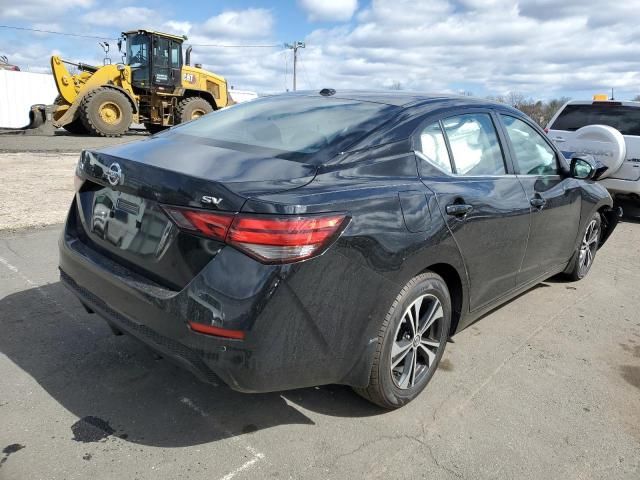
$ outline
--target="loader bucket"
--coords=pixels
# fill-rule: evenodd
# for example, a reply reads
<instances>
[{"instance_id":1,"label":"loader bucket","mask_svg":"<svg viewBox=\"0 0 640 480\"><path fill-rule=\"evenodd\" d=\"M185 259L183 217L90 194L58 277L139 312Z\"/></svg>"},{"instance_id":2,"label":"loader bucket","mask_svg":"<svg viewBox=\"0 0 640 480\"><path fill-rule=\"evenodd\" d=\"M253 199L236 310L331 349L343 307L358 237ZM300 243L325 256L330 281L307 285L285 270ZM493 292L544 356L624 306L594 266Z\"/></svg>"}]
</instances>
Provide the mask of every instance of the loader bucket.
<instances>
[{"instance_id":1,"label":"loader bucket","mask_svg":"<svg viewBox=\"0 0 640 480\"><path fill-rule=\"evenodd\" d=\"M1 133L9 133L27 135L53 135L56 129L52 122L55 105L48 106L43 104L38 104L31 106L29 113L29 124L25 127L13 129L6 129Z\"/></svg>"},{"instance_id":2,"label":"loader bucket","mask_svg":"<svg viewBox=\"0 0 640 480\"><path fill-rule=\"evenodd\" d=\"M0 129L0 134L15 135L40 135L44 136L49 135L54 135L56 127L52 124L52 115L56 105L47 106L42 104L32 105L29 112L29 123L27 126L20 128L4 128Z\"/></svg>"},{"instance_id":3,"label":"loader bucket","mask_svg":"<svg viewBox=\"0 0 640 480\"><path fill-rule=\"evenodd\" d=\"M53 135L55 130L52 121L53 106L48 106L41 104L31 106L29 114L30 123L24 128L25 134L32 135Z\"/></svg>"}]
</instances>

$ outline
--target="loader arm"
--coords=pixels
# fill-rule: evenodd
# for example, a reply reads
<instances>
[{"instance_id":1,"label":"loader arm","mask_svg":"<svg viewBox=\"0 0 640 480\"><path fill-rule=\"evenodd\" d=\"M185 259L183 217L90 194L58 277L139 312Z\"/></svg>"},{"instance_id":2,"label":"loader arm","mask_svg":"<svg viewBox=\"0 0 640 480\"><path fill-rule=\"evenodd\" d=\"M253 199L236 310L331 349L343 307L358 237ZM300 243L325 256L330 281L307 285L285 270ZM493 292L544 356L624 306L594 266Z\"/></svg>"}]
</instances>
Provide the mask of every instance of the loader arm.
<instances>
[{"instance_id":1,"label":"loader arm","mask_svg":"<svg viewBox=\"0 0 640 480\"><path fill-rule=\"evenodd\" d=\"M57 56L51 56L51 66L53 75L60 97L56 102L56 108L53 115L55 126L62 126L70 123L76 119L79 105L85 95L96 88L105 87L117 89L125 94L130 102L135 116L134 121L138 121L137 116L139 98L134 94L131 82L131 68L126 65L111 64L93 69L85 68L80 73L73 75L68 71L63 60Z\"/></svg>"}]
</instances>

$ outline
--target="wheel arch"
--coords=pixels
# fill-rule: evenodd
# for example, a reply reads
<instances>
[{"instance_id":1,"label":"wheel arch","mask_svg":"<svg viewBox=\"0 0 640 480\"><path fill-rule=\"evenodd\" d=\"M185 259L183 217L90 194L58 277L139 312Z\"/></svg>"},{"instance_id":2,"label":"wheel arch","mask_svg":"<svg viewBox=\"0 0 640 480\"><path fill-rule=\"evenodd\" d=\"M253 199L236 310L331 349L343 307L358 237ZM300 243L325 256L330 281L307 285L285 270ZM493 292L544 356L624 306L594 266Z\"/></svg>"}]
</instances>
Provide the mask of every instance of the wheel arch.
<instances>
[{"instance_id":1,"label":"wheel arch","mask_svg":"<svg viewBox=\"0 0 640 480\"><path fill-rule=\"evenodd\" d=\"M218 107L214 97L211 93L212 92L196 90L188 89L184 91L183 99L195 97L203 98L205 100L211 105L215 112L218 108Z\"/></svg>"},{"instance_id":2,"label":"wheel arch","mask_svg":"<svg viewBox=\"0 0 640 480\"><path fill-rule=\"evenodd\" d=\"M461 276L455 267L447 263L436 263L424 269L421 273L428 271L434 272L443 278L450 293L452 305L452 314L450 330L450 336L456 333L462 314L463 308L464 290Z\"/></svg>"},{"instance_id":3,"label":"wheel arch","mask_svg":"<svg viewBox=\"0 0 640 480\"><path fill-rule=\"evenodd\" d=\"M611 207L608 205L602 205L597 210L601 218L601 227L602 231L598 248L599 250L602 246L610 236L617 224L622 213L620 207Z\"/></svg>"}]
</instances>

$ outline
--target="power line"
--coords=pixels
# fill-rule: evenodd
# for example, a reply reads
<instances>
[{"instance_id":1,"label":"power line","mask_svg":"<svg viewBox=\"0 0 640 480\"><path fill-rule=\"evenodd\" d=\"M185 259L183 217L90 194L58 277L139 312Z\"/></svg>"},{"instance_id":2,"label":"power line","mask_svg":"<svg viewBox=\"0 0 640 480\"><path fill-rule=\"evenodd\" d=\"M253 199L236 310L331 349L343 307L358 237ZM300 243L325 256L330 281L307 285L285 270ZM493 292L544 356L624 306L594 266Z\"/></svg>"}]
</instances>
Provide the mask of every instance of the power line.
<instances>
[{"instance_id":1,"label":"power line","mask_svg":"<svg viewBox=\"0 0 640 480\"><path fill-rule=\"evenodd\" d=\"M282 48L282 44L262 45L240 45L218 44L190 44L191 46L198 47L204 47L227 48Z\"/></svg>"},{"instance_id":2,"label":"power line","mask_svg":"<svg viewBox=\"0 0 640 480\"><path fill-rule=\"evenodd\" d=\"M307 84L308 88L310 88L314 90L316 89L315 84L312 84L309 79L306 68L302 61L302 56L300 53L299 57L299 61L301 69Z\"/></svg>"},{"instance_id":3,"label":"power line","mask_svg":"<svg viewBox=\"0 0 640 480\"><path fill-rule=\"evenodd\" d=\"M0 25L0 28L42 33L65 36L106 40L119 40L116 38L104 36L86 35L73 33L54 31L39 29L4 25ZM199 47L231 48L271 48L282 47L282 44L248 45L218 44L191 44L192 46Z\"/></svg>"},{"instance_id":4,"label":"power line","mask_svg":"<svg viewBox=\"0 0 640 480\"><path fill-rule=\"evenodd\" d=\"M87 38L105 40L117 40L116 38L101 36L87 35L77 34L65 32L51 31L47 30L30 28L13 26L4 25L0 25L0 28L9 29L42 33L74 37Z\"/></svg>"}]
</instances>

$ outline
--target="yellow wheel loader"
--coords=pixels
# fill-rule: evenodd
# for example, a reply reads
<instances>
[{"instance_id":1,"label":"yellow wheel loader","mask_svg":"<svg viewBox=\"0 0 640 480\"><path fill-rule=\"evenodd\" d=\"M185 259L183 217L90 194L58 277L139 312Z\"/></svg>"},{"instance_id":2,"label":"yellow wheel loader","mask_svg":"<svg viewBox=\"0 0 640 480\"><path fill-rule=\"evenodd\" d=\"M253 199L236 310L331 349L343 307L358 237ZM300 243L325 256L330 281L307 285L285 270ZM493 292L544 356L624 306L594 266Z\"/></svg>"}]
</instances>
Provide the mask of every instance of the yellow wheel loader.
<instances>
[{"instance_id":1,"label":"yellow wheel loader","mask_svg":"<svg viewBox=\"0 0 640 480\"><path fill-rule=\"evenodd\" d=\"M183 62L182 45L186 37L146 30L136 30L123 33L117 47L123 54L123 63L111 64L107 57L103 66L94 66L66 61L57 56L51 57L51 67L59 94L53 106L33 106L30 113L32 127L44 126L50 119L55 127L62 127L72 133L80 134L85 133L102 136L119 136L126 132L132 123L144 124L152 134L170 126L197 118L205 114L233 103L228 94L227 83L223 77L202 69L200 65L190 66L191 47L187 48ZM70 74L65 64L75 65L80 72L74 75ZM126 42L126 51L122 52L122 42ZM102 45L108 55L109 44Z\"/></svg>"}]
</instances>

